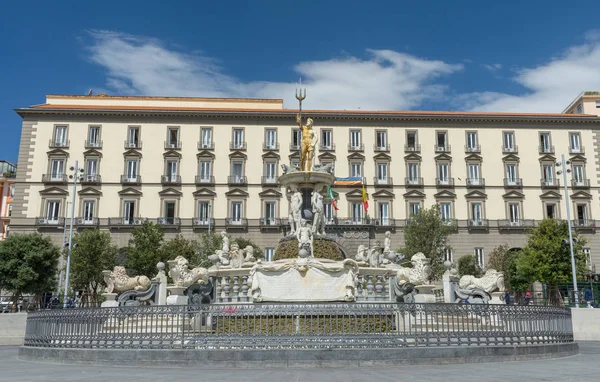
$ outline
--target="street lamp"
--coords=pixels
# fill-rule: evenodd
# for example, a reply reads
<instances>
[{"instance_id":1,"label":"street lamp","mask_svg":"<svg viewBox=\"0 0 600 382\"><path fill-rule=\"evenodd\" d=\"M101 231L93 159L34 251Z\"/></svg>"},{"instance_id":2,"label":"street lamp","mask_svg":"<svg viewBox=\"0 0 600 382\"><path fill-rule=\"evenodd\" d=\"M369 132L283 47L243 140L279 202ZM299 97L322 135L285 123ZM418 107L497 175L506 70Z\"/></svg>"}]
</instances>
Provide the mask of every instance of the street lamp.
<instances>
[{"instance_id":1,"label":"street lamp","mask_svg":"<svg viewBox=\"0 0 600 382\"><path fill-rule=\"evenodd\" d=\"M70 273L70 262L73 245L72 246L73 229L74 215L76 198L77 180L84 178L79 174L84 172L84 169L80 169L78 166L78 162L76 159L74 167L70 167L70 170L73 171L73 174L69 175L69 179L73 179L72 198L71 209L70 226L69 233L68 252L65 282L64 294L63 307L67 309L67 303L69 283Z\"/></svg>"},{"instance_id":2,"label":"street lamp","mask_svg":"<svg viewBox=\"0 0 600 382\"><path fill-rule=\"evenodd\" d=\"M561 157L561 162L557 162L556 165L557 167L561 167L561 170L557 171L557 175L563 175L563 179L565 196L566 207L568 228L569 236L569 243L571 259L572 273L573 284L574 292L574 299L575 307L578 308L579 306L579 301L577 279L575 258L574 255L572 231L570 215L570 205L568 189L567 184L567 178L566 174L572 171L565 166L570 165L570 161L565 161L565 157L563 153Z\"/></svg>"}]
</instances>

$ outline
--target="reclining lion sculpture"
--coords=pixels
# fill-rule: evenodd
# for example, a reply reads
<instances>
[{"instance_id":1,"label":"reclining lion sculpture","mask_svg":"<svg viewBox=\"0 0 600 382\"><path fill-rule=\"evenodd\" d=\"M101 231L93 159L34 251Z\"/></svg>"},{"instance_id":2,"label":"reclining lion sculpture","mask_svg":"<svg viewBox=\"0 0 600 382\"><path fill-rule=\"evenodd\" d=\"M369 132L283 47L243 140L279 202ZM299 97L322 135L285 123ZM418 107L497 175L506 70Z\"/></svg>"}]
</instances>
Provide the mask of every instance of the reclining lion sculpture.
<instances>
[{"instance_id":1,"label":"reclining lion sculpture","mask_svg":"<svg viewBox=\"0 0 600 382\"><path fill-rule=\"evenodd\" d=\"M182 256L178 256L174 260L167 261L169 268L169 274L176 286L187 287L195 283L204 284L208 283L209 279L208 272L206 268L199 267L191 269L188 268L189 261Z\"/></svg>"},{"instance_id":2,"label":"reclining lion sculpture","mask_svg":"<svg viewBox=\"0 0 600 382\"><path fill-rule=\"evenodd\" d=\"M476 289L486 291L484 292L490 293L496 291L504 291L505 288L504 283L504 276L502 272L499 272L494 269L488 269L485 273L483 277L477 278L471 275L465 275L460 278L459 283L459 288L465 290L472 290Z\"/></svg>"},{"instance_id":3,"label":"reclining lion sculpture","mask_svg":"<svg viewBox=\"0 0 600 382\"><path fill-rule=\"evenodd\" d=\"M112 271L106 270L102 272L104 276L104 280L107 285L105 289L105 293L122 292L132 290L140 291L148 289L150 287L151 283L150 279L145 276L139 276L129 277L124 266L115 266Z\"/></svg>"}]
</instances>

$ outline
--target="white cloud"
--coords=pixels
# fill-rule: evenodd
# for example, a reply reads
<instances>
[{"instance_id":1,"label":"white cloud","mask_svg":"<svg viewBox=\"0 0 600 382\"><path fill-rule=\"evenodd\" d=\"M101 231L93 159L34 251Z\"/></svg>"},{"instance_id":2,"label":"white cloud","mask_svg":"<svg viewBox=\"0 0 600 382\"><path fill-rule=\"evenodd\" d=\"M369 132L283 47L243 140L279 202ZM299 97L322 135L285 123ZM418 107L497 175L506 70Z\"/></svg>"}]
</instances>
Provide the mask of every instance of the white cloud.
<instances>
[{"instance_id":1,"label":"white cloud","mask_svg":"<svg viewBox=\"0 0 600 382\"><path fill-rule=\"evenodd\" d=\"M491 72L495 72L501 69L502 68L502 64L497 63L495 64L484 64L482 65L483 67Z\"/></svg>"},{"instance_id":2,"label":"white cloud","mask_svg":"<svg viewBox=\"0 0 600 382\"><path fill-rule=\"evenodd\" d=\"M175 96L239 97L284 98L286 107L295 107L295 83L262 81L246 82L226 73L215 60L200 53L186 53L168 47L159 40L109 31L91 31L93 41L89 48L91 61L106 68L108 76L105 86L111 91L118 94L132 94ZM462 70L462 64L450 64L435 60L429 60L390 50L367 50L366 58L348 57L319 61L308 61L299 63L292 69L297 73L293 77L301 76L308 89L309 95L304 103L307 108L341 109L408 109L417 107L430 98L438 101L444 97L448 88L439 82L440 77Z\"/></svg>"}]
</instances>

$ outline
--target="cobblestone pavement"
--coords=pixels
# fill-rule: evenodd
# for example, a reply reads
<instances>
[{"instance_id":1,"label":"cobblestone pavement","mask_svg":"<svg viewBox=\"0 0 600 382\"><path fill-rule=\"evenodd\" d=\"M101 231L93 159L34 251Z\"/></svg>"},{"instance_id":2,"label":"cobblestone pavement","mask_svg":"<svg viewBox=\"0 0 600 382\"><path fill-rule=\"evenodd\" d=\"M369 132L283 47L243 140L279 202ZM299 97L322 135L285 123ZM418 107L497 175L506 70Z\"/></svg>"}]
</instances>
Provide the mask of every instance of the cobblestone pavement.
<instances>
[{"instance_id":1,"label":"cobblestone pavement","mask_svg":"<svg viewBox=\"0 0 600 382\"><path fill-rule=\"evenodd\" d=\"M438 366L417 366L354 368L261 369L205 369L183 368L147 368L71 365L41 363L18 360L18 347L0 347L0 381L103 381L169 381L184 380L207 381L234 381L238 382L255 381L265 382L278 381L325 381L329 382L342 381L417 381L421 382L432 381L475 381L479 382L494 381L510 382L551 381L600 381L600 342L580 343L580 355L557 359L521 362L465 364Z\"/></svg>"}]
</instances>

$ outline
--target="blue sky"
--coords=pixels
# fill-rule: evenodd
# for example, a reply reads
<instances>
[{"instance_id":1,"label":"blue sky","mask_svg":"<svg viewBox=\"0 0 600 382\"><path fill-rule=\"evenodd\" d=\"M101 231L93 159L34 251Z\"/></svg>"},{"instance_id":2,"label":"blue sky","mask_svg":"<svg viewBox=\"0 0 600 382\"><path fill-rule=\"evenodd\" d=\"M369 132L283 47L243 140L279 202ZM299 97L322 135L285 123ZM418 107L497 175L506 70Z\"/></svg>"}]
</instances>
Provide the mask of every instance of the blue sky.
<instances>
[{"instance_id":1,"label":"blue sky","mask_svg":"<svg viewBox=\"0 0 600 382\"><path fill-rule=\"evenodd\" d=\"M20 118L12 109L44 102L44 94L85 94L89 89L110 94L258 97L283 98L287 107L293 107L294 84L300 76L309 89L306 108L460 110L559 112L582 90L600 89L600 25L597 1L560 2L556 1L439 1L417 2L393 1L231 1L227 2L134 0L93 2L81 1L29 1L4 1L0 7L0 158L16 162L20 135Z\"/></svg>"}]
</instances>

